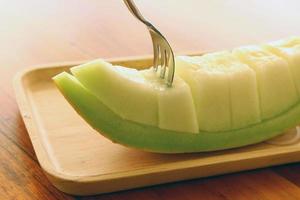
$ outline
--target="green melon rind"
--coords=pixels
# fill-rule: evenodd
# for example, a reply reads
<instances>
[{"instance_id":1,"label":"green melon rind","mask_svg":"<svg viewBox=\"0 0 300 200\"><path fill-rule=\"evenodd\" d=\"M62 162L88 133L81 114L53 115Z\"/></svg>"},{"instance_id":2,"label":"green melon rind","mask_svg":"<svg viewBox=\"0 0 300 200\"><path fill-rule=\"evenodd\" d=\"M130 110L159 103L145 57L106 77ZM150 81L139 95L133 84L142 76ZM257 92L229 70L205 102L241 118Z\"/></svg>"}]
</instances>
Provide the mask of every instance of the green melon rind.
<instances>
[{"instance_id":1,"label":"green melon rind","mask_svg":"<svg viewBox=\"0 0 300 200\"><path fill-rule=\"evenodd\" d=\"M145 125L122 119L107 107L95 96L91 93L73 76L64 72L53 78L57 86L64 96L78 113L92 127L104 136L116 143L135 148L153 152L170 153L198 152L211 151L233 148L253 144L266 140L282 133L286 129L296 126L300 120L300 103L298 103L287 111L276 117L264 121L258 124L253 125L246 128L236 130L220 132L199 132L198 134L190 133L178 132L160 129L156 127Z\"/></svg>"}]
</instances>

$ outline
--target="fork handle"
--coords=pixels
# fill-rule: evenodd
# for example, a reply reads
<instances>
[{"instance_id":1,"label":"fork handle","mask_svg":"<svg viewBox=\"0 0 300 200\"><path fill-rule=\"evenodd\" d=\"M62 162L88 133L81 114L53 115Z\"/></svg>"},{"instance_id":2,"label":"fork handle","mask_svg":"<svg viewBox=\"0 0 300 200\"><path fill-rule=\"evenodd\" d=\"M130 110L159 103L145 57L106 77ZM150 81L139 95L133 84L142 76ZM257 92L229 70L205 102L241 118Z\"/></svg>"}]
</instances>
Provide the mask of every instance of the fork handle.
<instances>
[{"instance_id":1,"label":"fork handle","mask_svg":"<svg viewBox=\"0 0 300 200\"><path fill-rule=\"evenodd\" d=\"M137 7L133 1L134 0L123 0L130 12L139 20L145 24L148 25L149 23L142 15Z\"/></svg>"}]
</instances>

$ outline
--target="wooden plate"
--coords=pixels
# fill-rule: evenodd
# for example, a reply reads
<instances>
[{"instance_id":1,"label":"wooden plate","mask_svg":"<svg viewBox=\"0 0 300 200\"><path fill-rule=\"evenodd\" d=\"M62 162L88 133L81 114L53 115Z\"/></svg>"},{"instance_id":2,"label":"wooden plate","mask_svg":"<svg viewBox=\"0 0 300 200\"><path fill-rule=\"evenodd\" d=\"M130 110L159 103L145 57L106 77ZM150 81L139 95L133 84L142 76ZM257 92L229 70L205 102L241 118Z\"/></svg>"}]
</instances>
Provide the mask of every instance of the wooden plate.
<instances>
[{"instance_id":1,"label":"wooden plate","mask_svg":"<svg viewBox=\"0 0 300 200\"><path fill-rule=\"evenodd\" d=\"M169 155L145 152L124 147L113 143L96 132L76 113L59 92L53 83L51 77L82 62L64 63L35 67L18 74L14 82L16 97L33 146L41 166L52 183L63 192L79 195L86 195L103 193L151 185L182 180L240 171L291 162L300 161L300 142L292 145L279 146L263 143L236 149L207 153L179 154ZM115 64L138 68L148 68L151 64L151 57L140 57L109 60Z\"/></svg>"}]
</instances>

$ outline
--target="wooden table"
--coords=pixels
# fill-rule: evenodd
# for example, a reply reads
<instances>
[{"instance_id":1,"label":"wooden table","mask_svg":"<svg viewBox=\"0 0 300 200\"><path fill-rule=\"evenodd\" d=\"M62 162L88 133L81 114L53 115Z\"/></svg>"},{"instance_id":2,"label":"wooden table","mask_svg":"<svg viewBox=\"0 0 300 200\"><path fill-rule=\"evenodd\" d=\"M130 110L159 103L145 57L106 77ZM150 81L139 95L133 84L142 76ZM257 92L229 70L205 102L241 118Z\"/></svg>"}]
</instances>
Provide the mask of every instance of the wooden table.
<instances>
[{"instance_id":1,"label":"wooden table","mask_svg":"<svg viewBox=\"0 0 300 200\"><path fill-rule=\"evenodd\" d=\"M30 0L26 1L10 0L2 2L0 9L0 125L0 199L82 199L64 194L51 185L40 168L16 104L11 83L14 74L19 70L31 65L53 62L124 56L152 54L150 39L145 27L136 21L126 9L121 0L106 1L102 0L54 0L50 1ZM192 0L183 1L163 0L135 0L143 12L167 37L176 53L194 51L213 51L245 44L258 43L292 35L300 35L299 17L300 2L295 0L283 1L268 0L264 1L256 0L249 1L229 0L225 1L213 0L208 2ZM300 163L233 174L146 188L92 197L81 198L83 199L211 199L215 200L224 199L300 199Z\"/></svg>"}]
</instances>

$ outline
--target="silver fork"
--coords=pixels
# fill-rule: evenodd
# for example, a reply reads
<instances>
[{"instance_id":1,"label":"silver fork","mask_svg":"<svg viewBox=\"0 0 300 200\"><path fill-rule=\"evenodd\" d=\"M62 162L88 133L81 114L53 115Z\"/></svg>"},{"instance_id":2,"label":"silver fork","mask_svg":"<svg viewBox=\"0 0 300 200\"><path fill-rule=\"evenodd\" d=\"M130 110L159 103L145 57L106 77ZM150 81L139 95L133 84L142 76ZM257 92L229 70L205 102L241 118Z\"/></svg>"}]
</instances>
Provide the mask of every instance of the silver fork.
<instances>
[{"instance_id":1,"label":"silver fork","mask_svg":"<svg viewBox=\"0 0 300 200\"><path fill-rule=\"evenodd\" d=\"M134 0L124 0L125 3L131 13L140 21L147 26L151 36L153 45L153 54L154 52L153 64L154 70L157 71L158 69L159 63L161 67L160 76L161 78L165 79L166 73L166 69L168 74L166 78L166 82L167 86L171 87L172 85L173 80L175 71L175 67L174 54L171 47L165 37L148 21L143 17L133 1Z\"/></svg>"}]
</instances>

